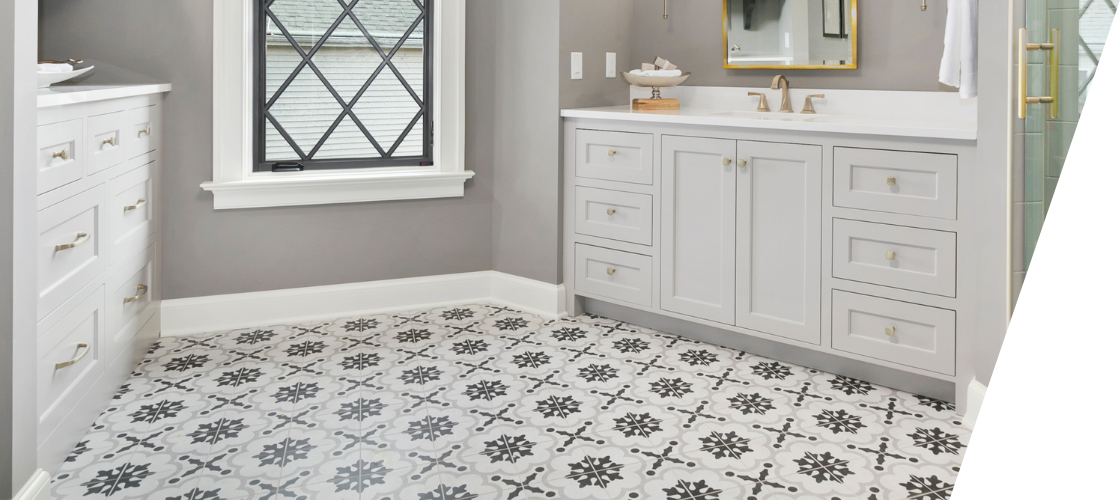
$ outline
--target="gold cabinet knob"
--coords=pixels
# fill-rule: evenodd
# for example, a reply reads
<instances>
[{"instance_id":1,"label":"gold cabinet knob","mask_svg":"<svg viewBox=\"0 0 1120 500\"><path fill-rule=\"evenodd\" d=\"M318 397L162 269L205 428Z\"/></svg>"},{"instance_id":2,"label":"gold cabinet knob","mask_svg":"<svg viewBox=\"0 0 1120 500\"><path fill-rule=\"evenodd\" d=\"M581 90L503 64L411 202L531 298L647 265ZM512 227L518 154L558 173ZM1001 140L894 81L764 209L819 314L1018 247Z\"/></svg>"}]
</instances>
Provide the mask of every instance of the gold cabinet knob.
<instances>
[{"instance_id":1,"label":"gold cabinet knob","mask_svg":"<svg viewBox=\"0 0 1120 500\"><path fill-rule=\"evenodd\" d=\"M886 254L886 259L889 261L894 261L896 258L896 252L892 251L887 251Z\"/></svg>"},{"instance_id":2,"label":"gold cabinet knob","mask_svg":"<svg viewBox=\"0 0 1120 500\"><path fill-rule=\"evenodd\" d=\"M886 184L889 186L895 186L897 182L896 178L893 176L888 176L886 179Z\"/></svg>"},{"instance_id":3,"label":"gold cabinet knob","mask_svg":"<svg viewBox=\"0 0 1120 500\"><path fill-rule=\"evenodd\" d=\"M56 158L60 158L63 160L67 160L69 155L68 154L68 150L64 149L63 150L56 152L52 153L52 159Z\"/></svg>"},{"instance_id":4,"label":"gold cabinet knob","mask_svg":"<svg viewBox=\"0 0 1120 500\"><path fill-rule=\"evenodd\" d=\"M729 158L724 157L722 161L723 165L726 166L730 165L732 162L733 161Z\"/></svg>"},{"instance_id":5,"label":"gold cabinet knob","mask_svg":"<svg viewBox=\"0 0 1120 500\"><path fill-rule=\"evenodd\" d=\"M737 163L738 167L743 168L745 168L746 167L748 163L747 160L743 159L739 159Z\"/></svg>"},{"instance_id":6,"label":"gold cabinet knob","mask_svg":"<svg viewBox=\"0 0 1120 500\"><path fill-rule=\"evenodd\" d=\"M616 155L617 153L617 151L613 149L608 149L607 154L608 157L612 157Z\"/></svg>"},{"instance_id":7,"label":"gold cabinet knob","mask_svg":"<svg viewBox=\"0 0 1120 500\"><path fill-rule=\"evenodd\" d=\"M891 326L889 326L885 328L885 334L890 337L891 337L895 336L896 332L896 331L895 327Z\"/></svg>"},{"instance_id":8,"label":"gold cabinet knob","mask_svg":"<svg viewBox=\"0 0 1120 500\"><path fill-rule=\"evenodd\" d=\"M608 216L612 216L616 213L616 209L614 208L608 208L606 211L606 212Z\"/></svg>"},{"instance_id":9,"label":"gold cabinet knob","mask_svg":"<svg viewBox=\"0 0 1120 500\"><path fill-rule=\"evenodd\" d=\"M150 125L146 127L146 128L138 130L137 134L138 138L141 134L150 136L151 132L151 127Z\"/></svg>"},{"instance_id":10,"label":"gold cabinet knob","mask_svg":"<svg viewBox=\"0 0 1120 500\"><path fill-rule=\"evenodd\" d=\"M613 276L617 271L616 268L610 267L608 267L606 271L606 272L609 276Z\"/></svg>"},{"instance_id":11,"label":"gold cabinet knob","mask_svg":"<svg viewBox=\"0 0 1120 500\"><path fill-rule=\"evenodd\" d=\"M107 139L104 139L101 144L102 147L107 144L111 146L115 146L116 145L116 141L115 136Z\"/></svg>"}]
</instances>

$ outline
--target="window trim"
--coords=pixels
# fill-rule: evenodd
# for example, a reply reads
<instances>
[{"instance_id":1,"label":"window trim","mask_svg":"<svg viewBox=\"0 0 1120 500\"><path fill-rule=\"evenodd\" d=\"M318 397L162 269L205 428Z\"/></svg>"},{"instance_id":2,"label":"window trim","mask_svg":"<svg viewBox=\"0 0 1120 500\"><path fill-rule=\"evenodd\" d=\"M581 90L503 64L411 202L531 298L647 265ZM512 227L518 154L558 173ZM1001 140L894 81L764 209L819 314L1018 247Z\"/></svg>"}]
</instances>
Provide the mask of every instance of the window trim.
<instances>
[{"instance_id":1,"label":"window trim","mask_svg":"<svg viewBox=\"0 0 1120 500\"><path fill-rule=\"evenodd\" d=\"M227 209L329 204L412 199L463 197L465 183L475 172L465 169L465 0L434 0L432 26L434 32L432 102L435 139L433 150L434 165L417 167L384 167L331 171L279 172L254 172L254 28L253 0L214 0L213 135L213 180L201 184L201 188L214 194L214 209Z\"/></svg>"}]
</instances>

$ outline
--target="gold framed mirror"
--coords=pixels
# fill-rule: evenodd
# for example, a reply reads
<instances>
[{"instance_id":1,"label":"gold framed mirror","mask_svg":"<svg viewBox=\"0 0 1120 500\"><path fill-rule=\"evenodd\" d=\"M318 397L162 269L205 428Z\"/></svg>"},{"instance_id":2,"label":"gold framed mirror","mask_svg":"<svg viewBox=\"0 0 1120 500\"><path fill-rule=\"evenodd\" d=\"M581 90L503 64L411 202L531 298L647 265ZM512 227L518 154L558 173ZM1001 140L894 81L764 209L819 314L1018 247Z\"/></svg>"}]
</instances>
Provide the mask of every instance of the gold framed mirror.
<instances>
[{"instance_id":1,"label":"gold framed mirror","mask_svg":"<svg viewBox=\"0 0 1120 500\"><path fill-rule=\"evenodd\" d=\"M857 45L858 25L857 0L724 0L723 19L724 43L724 67L730 69L857 69Z\"/></svg>"}]
</instances>

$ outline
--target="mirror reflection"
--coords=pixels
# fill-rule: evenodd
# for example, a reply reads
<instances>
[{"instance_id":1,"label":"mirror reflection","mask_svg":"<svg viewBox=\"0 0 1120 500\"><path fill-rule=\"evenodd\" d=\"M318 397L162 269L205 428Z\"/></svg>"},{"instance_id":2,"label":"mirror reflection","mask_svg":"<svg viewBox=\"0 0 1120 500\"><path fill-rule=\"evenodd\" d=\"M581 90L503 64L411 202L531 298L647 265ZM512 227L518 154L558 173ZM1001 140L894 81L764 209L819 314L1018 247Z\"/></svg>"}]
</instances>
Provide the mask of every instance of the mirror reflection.
<instances>
[{"instance_id":1,"label":"mirror reflection","mask_svg":"<svg viewBox=\"0 0 1120 500\"><path fill-rule=\"evenodd\" d=\"M835 69L856 69L856 0L725 0L724 20L725 48L725 68Z\"/></svg>"}]
</instances>

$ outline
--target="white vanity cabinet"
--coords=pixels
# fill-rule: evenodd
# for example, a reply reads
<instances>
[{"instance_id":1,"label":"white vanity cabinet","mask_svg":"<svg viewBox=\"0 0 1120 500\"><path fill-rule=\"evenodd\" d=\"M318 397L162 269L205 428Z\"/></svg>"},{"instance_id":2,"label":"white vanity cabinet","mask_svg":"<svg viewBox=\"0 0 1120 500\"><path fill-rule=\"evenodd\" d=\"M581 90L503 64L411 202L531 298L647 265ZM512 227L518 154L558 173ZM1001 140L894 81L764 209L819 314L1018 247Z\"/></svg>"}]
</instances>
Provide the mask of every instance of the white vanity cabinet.
<instances>
[{"instance_id":1,"label":"white vanity cabinet","mask_svg":"<svg viewBox=\"0 0 1120 500\"><path fill-rule=\"evenodd\" d=\"M960 248L976 245L970 218L979 204L957 192L975 165L975 140L920 135L921 122L897 132L875 123L876 133L845 132L836 123L789 125L805 118L730 121L726 112L711 112L711 124L698 111L673 114L639 113L620 107L565 111L564 267L569 313L594 312L777 357L829 371L945 399L958 401L972 375L967 352L976 329L963 322L979 315L972 303L979 293L966 273L977 272L983 259L961 260ZM1004 250L973 248L973 254Z\"/></svg>"},{"instance_id":2,"label":"white vanity cabinet","mask_svg":"<svg viewBox=\"0 0 1120 500\"><path fill-rule=\"evenodd\" d=\"M83 436L159 334L160 177L163 92L170 90L170 85L141 85L137 86L61 87L40 91L38 121L38 236L36 261L39 289L37 308L37 350L38 466L53 474Z\"/></svg>"}]
</instances>

